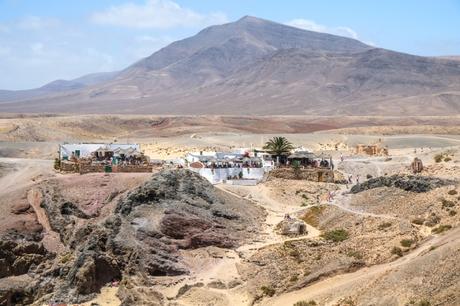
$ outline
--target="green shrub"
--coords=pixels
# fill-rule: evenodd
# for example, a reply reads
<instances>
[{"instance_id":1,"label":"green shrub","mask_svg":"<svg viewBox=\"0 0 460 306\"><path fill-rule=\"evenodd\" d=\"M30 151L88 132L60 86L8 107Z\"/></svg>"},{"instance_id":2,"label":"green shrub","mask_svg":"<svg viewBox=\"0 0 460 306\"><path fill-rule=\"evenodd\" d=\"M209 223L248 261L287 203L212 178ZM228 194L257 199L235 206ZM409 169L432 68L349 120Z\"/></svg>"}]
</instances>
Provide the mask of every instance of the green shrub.
<instances>
[{"instance_id":1,"label":"green shrub","mask_svg":"<svg viewBox=\"0 0 460 306\"><path fill-rule=\"evenodd\" d=\"M423 224L425 220L421 218L417 218L415 219L414 219L411 221L412 223L417 225L421 225Z\"/></svg>"},{"instance_id":2,"label":"green shrub","mask_svg":"<svg viewBox=\"0 0 460 306\"><path fill-rule=\"evenodd\" d=\"M391 227L392 223L390 222L383 222L385 223L381 223L378 227L379 230L383 230L387 228Z\"/></svg>"},{"instance_id":3,"label":"green shrub","mask_svg":"<svg viewBox=\"0 0 460 306\"><path fill-rule=\"evenodd\" d=\"M448 162L452 160L450 157L445 157L444 160L444 162Z\"/></svg>"},{"instance_id":4,"label":"green shrub","mask_svg":"<svg viewBox=\"0 0 460 306\"><path fill-rule=\"evenodd\" d=\"M401 246L406 247L410 247L414 242L414 240L410 239L404 239L400 241L401 245Z\"/></svg>"},{"instance_id":5,"label":"green shrub","mask_svg":"<svg viewBox=\"0 0 460 306\"><path fill-rule=\"evenodd\" d=\"M363 255L360 252L356 251L350 251L346 254L348 255L346 256L353 257L359 260L363 259Z\"/></svg>"},{"instance_id":6,"label":"green shrub","mask_svg":"<svg viewBox=\"0 0 460 306\"><path fill-rule=\"evenodd\" d=\"M336 230L331 230L326 232L320 235L325 239L334 242L341 242L349 238L349 234L346 230L342 229L334 229Z\"/></svg>"},{"instance_id":7,"label":"green shrub","mask_svg":"<svg viewBox=\"0 0 460 306\"><path fill-rule=\"evenodd\" d=\"M417 305L418 306L431 306L431 303L429 301L425 300L421 300Z\"/></svg>"},{"instance_id":8,"label":"green shrub","mask_svg":"<svg viewBox=\"0 0 460 306\"><path fill-rule=\"evenodd\" d=\"M297 258L300 257L300 253L297 249L293 249L289 251L289 254L292 258L293 257Z\"/></svg>"},{"instance_id":9,"label":"green shrub","mask_svg":"<svg viewBox=\"0 0 460 306\"><path fill-rule=\"evenodd\" d=\"M265 286L263 286L262 285L261 290L263 293L263 294L271 297L275 294L275 290L273 288Z\"/></svg>"},{"instance_id":10,"label":"green shrub","mask_svg":"<svg viewBox=\"0 0 460 306\"><path fill-rule=\"evenodd\" d=\"M447 193L450 195L455 195L459 193L455 190L451 190Z\"/></svg>"},{"instance_id":11,"label":"green shrub","mask_svg":"<svg viewBox=\"0 0 460 306\"><path fill-rule=\"evenodd\" d=\"M456 204L452 201L444 199L441 200L442 204L442 208L448 208L456 206L454 205Z\"/></svg>"},{"instance_id":12,"label":"green shrub","mask_svg":"<svg viewBox=\"0 0 460 306\"><path fill-rule=\"evenodd\" d=\"M61 162L59 158L55 158L54 163L54 169L56 170L60 170Z\"/></svg>"},{"instance_id":13,"label":"green shrub","mask_svg":"<svg viewBox=\"0 0 460 306\"><path fill-rule=\"evenodd\" d=\"M301 198L305 201L300 205L303 206L308 206L310 201L310 200L307 195L303 194L302 193Z\"/></svg>"},{"instance_id":14,"label":"green shrub","mask_svg":"<svg viewBox=\"0 0 460 306\"><path fill-rule=\"evenodd\" d=\"M434 213L432 213L432 214L427 221L424 222L425 225L431 227L435 226L435 225L440 223L441 219L441 218Z\"/></svg>"},{"instance_id":15,"label":"green shrub","mask_svg":"<svg viewBox=\"0 0 460 306\"><path fill-rule=\"evenodd\" d=\"M292 282L294 282L298 281L298 277L299 276L295 275L291 277L290 280Z\"/></svg>"},{"instance_id":16,"label":"green shrub","mask_svg":"<svg viewBox=\"0 0 460 306\"><path fill-rule=\"evenodd\" d=\"M65 253L61 255L60 260L61 264L65 264L73 259L73 257L72 253Z\"/></svg>"},{"instance_id":17,"label":"green shrub","mask_svg":"<svg viewBox=\"0 0 460 306\"><path fill-rule=\"evenodd\" d=\"M295 306L315 306L318 304L315 301L311 300L310 301L306 302L308 301L299 301L292 305Z\"/></svg>"},{"instance_id":18,"label":"green shrub","mask_svg":"<svg viewBox=\"0 0 460 306\"><path fill-rule=\"evenodd\" d=\"M454 216L458 213L456 211L452 210L450 211L449 212L449 216Z\"/></svg>"},{"instance_id":19,"label":"green shrub","mask_svg":"<svg viewBox=\"0 0 460 306\"><path fill-rule=\"evenodd\" d=\"M431 232L435 234L439 234L452 228L452 226L450 225L439 225L438 227L434 228L433 228Z\"/></svg>"},{"instance_id":20,"label":"green shrub","mask_svg":"<svg viewBox=\"0 0 460 306\"><path fill-rule=\"evenodd\" d=\"M393 247L392 251L391 249L391 254L396 255L400 257L403 256L403 252L401 248L399 247Z\"/></svg>"},{"instance_id":21,"label":"green shrub","mask_svg":"<svg viewBox=\"0 0 460 306\"><path fill-rule=\"evenodd\" d=\"M302 170L301 172L301 170L299 161L294 161L292 165L293 171L294 171L294 175L296 179L300 179L301 177Z\"/></svg>"},{"instance_id":22,"label":"green shrub","mask_svg":"<svg viewBox=\"0 0 460 306\"><path fill-rule=\"evenodd\" d=\"M434 157L434 159L436 163L440 163L441 162L443 158L443 154L436 154Z\"/></svg>"}]
</instances>

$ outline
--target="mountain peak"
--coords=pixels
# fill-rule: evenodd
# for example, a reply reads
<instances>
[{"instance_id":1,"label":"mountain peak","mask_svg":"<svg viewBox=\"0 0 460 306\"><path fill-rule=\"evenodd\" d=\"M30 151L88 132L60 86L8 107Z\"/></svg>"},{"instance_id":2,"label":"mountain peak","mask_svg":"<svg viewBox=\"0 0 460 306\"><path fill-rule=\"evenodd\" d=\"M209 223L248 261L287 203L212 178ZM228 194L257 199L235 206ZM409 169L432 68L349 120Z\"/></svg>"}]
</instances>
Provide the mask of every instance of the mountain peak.
<instances>
[{"instance_id":1,"label":"mountain peak","mask_svg":"<svg viewBox=\"0 0 460 306\"><path fill-rule=\"evenodd\" d=\"M237 23L241 23L254 22L261 22L266 20L263 20L263 19L248 15L247 15L245 16L244 16L237 21Z\"/></svg>"}]
</instances>

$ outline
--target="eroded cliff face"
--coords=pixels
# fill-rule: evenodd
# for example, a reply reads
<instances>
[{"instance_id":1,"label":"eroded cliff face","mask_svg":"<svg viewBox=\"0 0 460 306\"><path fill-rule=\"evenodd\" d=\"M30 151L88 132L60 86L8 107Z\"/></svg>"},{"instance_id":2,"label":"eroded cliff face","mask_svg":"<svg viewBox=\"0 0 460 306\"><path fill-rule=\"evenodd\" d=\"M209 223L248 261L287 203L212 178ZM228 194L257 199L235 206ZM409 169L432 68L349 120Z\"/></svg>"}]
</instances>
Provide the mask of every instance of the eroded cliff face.
<instances>
[{"instance_id":1,"label":"eroded cliff face","mask_svg":"<svg viewBox=\"0 0 460 306\"><path fill-rule=\"evenodd\" d=\"M119 297L126 306L140 301L141 295L137 294L138 288L152 286L159 277L185 275L189 272L181 260L181 251L209 246L225 248L234 248L256 235L263 219L263 210L249 206L247 202L217 190L204 179L187 170L166 170L154 175L143 184L125 193L121 191L105 199L104 203L97 201L91 202L91 194L80 198L70 195L58 179L40 184L41 206L49 222L50 231L57 233L55 243L60 245L55 248L46 248L45 237L51 235L44 228L35 240L20 233L4 233L1 244L0 257L1 266L0 271L0 304L26 304L58 300L73 304L89 300L105 285L115 280L120 281ZM161 293L151 292L146 302L161 304L163 299ZM18 286L12 286L15 280Z\"/></svg>"}]
</instances>

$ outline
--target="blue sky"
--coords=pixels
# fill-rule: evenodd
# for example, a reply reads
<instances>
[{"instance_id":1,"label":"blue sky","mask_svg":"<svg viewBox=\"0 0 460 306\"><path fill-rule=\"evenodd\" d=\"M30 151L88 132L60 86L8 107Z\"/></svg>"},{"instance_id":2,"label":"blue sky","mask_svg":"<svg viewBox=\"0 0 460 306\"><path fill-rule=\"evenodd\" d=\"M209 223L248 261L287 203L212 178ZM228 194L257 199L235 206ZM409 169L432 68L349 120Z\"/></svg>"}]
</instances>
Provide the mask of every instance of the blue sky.
<instances>
[{"instance_id":1,"label":"blue sky","mask_svg":"<svg viewBox=\"0 0 460 306\"><path fill-rule=\"evenodd\" d=\"M55 0L0 0L0 89L20 89L36 87L56 79L71 79L88 73L119 70L148 55L171 42L194 34L204 27L236 20L246 14L312 30L331 33L354 38L375 46L418 55L434 56L439 55L460 55L460 0L424 0L346 1L334 0L312 1L290 0L277 1L267 0L118 0L114 1L102 0L61 1Z\"/></svg>"}]
</instances>

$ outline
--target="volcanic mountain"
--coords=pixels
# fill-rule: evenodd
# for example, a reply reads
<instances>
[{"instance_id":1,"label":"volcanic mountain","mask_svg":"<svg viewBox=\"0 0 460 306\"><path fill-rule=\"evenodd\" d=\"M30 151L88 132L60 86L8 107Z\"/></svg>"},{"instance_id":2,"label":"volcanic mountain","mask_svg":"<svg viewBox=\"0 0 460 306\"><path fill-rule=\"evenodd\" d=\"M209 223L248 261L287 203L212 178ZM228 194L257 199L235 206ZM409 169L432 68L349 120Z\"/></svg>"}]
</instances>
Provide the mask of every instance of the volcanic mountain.
<instances>
[{"instance_id":1,"label":"volcanic mountain","mask_svg":"<svg viewBox=\"0 0 460 306\"><path fill-rule=\"evenodd\" d=\"M115 113L190 114L264 115L402 115L450 115L460 113L460 62L446 58L421 57L373 47L353 39L304 30L253 17L246 16L236 22L208 27L192 37L175 42L119 72L105 75L96 82L85 83L68 81L67 87L24 95L17 95L13 92L0 92L0 111L15 112Z\"/></svg>"}]
</instances>

